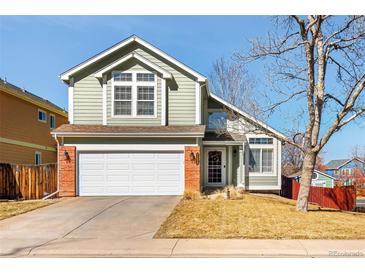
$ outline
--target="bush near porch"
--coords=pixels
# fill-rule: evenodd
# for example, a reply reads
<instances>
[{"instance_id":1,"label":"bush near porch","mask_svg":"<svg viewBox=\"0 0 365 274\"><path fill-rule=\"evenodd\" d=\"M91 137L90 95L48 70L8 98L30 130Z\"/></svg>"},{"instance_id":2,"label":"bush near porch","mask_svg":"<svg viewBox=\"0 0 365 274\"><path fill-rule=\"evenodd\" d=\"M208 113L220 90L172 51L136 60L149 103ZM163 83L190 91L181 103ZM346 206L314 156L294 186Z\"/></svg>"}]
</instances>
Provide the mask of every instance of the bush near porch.
<instances>
[{"instance_id":1,"label":"bush near porch","mask_svg":"<svg viewBox=\"0 0 365 274\"><path fill-rule=\"evenodd\" d=\"M244 194L242 200L226 200L222 199L210 200L206 199L190 200L182 200L176 207L172 213L162 225L154 238L201 238L224 239L234 238L255 239L365 239L365 214L357 213L343 212L332 209L321 209L311 204L309 213L300 213L295 210L295 201L280 197L262 196L251 194Z\"/></svg>"}]
</instances>

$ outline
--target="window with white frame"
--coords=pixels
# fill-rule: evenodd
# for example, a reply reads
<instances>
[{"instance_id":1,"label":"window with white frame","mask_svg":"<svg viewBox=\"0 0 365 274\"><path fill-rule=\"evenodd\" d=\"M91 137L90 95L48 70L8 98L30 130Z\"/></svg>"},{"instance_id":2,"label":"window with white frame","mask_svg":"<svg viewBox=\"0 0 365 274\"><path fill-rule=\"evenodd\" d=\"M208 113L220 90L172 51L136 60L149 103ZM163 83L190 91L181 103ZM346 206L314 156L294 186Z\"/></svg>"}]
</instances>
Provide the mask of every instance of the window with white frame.
<instances>
[{"instance_id":1,"label":"window with white frame","mask_svg":"<svg viewBox=\"0 0 365 274\"><path fill-rule=\"evenodd\" d=\"M115 86L114 89L114 115L132 115L132 87L130 86Z\"/></svg>"},{"instance_id":2,"label":"window with white frame","mask_svg":"<svg viewBox=\"0 0 365 274\"><path fill-rule=\"evenodd\" d=\"M154 87L152 86L138 86L137 89L137 115L154 115Z\"/></svg>"},{"instance_id":3,"label":"window with white frame","mask_svg":"<svg viewBox=\"0 0 365 274\"><path fill-rule=\"evenodd\" d=\"M41 152L35 152L35 165L40 165L42 161L41 158Z\"/></svg>"},{"instance_id":4,"label":"window with white frame","mask_svg":"<svg viewBox=\"0 0 365 274\"><path fill-rule=\"evenodd\" d=\"M55 115L51 114L50 115L50 128L53 129L55 128Z\"/></svg>"},{"instance_id":5,"label":"window with white frame","mask_svg":"<svg viewBox=\"0 0 365 274\"><path fill-rule=\"evenodd\" d=\"M137 72L131 71L133 72L113 72L113 112L113 116L128 116L132 117L141 116L155 116L156 108L156 78L154 73Z\"/></svg>"},{"instance_id":6,"label":"window with white frame","mask_svg":"<svg viewBox=\"0 0 365 274\"><path fill-rule=\"evenodd\" d=\"M38 121L45 122L47 121L47 115L45 111L39 109L38 112Z\"/></svg>"},{"instance_id":7,"label":"window with white frame","mask_svg":"<svg viewBox=\"0 0 365 274\"><path fill-rule=\"evenodd\" d=\"M250 172L261 173L272 173L273 171L273 149L269 148L253 148L250 150L249 163L249 170Z\"/></svg>"},{"instance_id":8,"label":"window with white frame","mask_svg":"<svg viewBox=\"0 0 365 274\"><path fill-rule=\"evenodd\" d=\"M249 138L249 144L273 144L273 138Z\"/></svg>"}]
</instances>

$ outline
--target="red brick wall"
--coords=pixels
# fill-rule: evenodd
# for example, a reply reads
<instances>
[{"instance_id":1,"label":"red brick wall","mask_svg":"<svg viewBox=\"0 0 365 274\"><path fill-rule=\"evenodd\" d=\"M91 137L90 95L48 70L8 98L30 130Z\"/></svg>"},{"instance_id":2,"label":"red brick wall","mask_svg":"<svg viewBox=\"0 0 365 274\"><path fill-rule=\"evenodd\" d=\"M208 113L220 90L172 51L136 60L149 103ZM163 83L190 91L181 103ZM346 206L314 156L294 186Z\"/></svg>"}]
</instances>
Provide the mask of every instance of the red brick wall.
<instances>
[{"instance_id":1,"label":"red brick wall","mask_svg":"<svg viewBox=\"0 0 365 274\"><path fill-rule=\"evenodd\" d=\"M59 146L59 186L60 190L59 195L61 197L76 197L76 147L70 146ZM64 151L67 151L69 156L68 159L65 159Z\"/></svg>"},{"instance_id":2,"label":"red brick wall","mask_svg":"<svg viewBox=\"0 0 365 274\"><path fill-rule=\"evenodd\" d=\"M200 191L200 166L201 162L200 147L199 147L193 146L195 147L185 147L184 159L185 163L184 167L185 177L185 191L189 190L194 191ZM190 156L190 154L193 152L195 156L198 156L199 161L191 161Z\"/></svg>"}]
</instances>

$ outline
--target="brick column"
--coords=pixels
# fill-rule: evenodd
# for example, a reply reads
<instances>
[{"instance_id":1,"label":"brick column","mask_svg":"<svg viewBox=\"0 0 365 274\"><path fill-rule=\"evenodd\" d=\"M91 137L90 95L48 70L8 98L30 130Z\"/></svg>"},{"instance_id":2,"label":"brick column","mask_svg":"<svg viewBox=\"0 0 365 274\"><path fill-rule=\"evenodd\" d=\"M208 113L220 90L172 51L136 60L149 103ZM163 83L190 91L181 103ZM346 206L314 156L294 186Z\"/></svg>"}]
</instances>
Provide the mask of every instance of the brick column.
<instances>
[{"instance_id":1,"label":"brick column","mask_svg":"<svg viewBox=\"0 0 365 274\"><path fill-rule=\"evenodd\" d=\"M185 148L184 154L184 158L185 186L185 191L189 190L192 191L200 191L200 170L201 158L200 147L198 146L188 146L186 147ZM193 162L190 158L191 153L193 153L196 158L197 156L199 160L193 160Z\"/></svg>"},{"instance_id":2,"label":"brick column","mask_svg":"<svg viewBox=\"0 0 365 274\"><path fill-rule=\"evenodd\" d=\"M59 159L59 197L76 197L76 147L72 146L60 146L58 151ZM64 156L66 151L68 153L68 157Z\"/></svg>"}]
</instances>

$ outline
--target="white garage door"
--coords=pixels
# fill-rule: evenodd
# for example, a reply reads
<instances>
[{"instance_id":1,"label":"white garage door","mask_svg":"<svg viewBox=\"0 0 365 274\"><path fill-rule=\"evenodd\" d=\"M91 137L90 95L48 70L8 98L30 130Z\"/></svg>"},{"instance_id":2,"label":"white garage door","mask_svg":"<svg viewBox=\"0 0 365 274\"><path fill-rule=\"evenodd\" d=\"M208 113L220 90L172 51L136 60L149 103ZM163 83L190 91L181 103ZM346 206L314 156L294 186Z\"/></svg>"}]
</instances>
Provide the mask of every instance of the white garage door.
<instances>
[{"instance_id":1,"label":"white garage door","mask_svg":"<svg viewBox=\"0 0 365 274\"><path fill-rule=\"evenodd\" d=\"M157 152L141 153L137 152L99 153L93 153L81 152L79 155L79 196L86 196L111 195L181 195L184 189L183 180L183 153L175 152Z\"/></svg>"}]
</instances>

